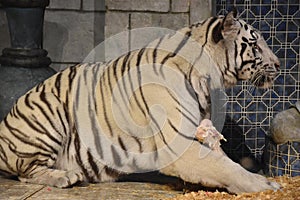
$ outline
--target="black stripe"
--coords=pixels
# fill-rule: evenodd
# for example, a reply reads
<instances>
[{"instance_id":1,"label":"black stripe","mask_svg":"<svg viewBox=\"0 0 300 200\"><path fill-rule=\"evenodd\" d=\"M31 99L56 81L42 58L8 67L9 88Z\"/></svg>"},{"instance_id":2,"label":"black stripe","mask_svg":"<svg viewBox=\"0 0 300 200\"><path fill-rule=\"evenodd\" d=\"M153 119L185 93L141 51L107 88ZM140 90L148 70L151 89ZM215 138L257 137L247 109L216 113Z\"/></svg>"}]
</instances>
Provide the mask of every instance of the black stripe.
<instances>
[{"instance_id":1,"label":"black stripe","mask_svg":"<svg viewBox=\"0 0 300 200\"><path fill-rule=\"evenodd\" d=\"M118 82L118 80L117 71L119 62L122 57L118 57L116 60L115 59L112 65L113 72L113 76L116 82ZM111 77L110 73L111 75L110 68L112 67L108 66L107 70L108 76L108 83L111 93L113 93L111 78Z\"/></svg>"},{"instance_id":2,"label":"black stripe","mask_svg":"<svg viewBox=\"0 0 300 200\"><path fill-rule=\"evenodd\" d=\"M38 147L36 148L41 149L45 151L49 152L48 149L47 149L40 145L35 143L32 141L28 140L30 137L23 132L19 129L12 127L6 119L4 120L3 121L5 125L9 130L12 135L19 140L25 144L27 144L31 146ZM13 145L10 145L13 143L9 143L11 144L9 145L11 149L17 149L17 147L15 146L12 148Z\"/></svg>"},{"instance_id":3,"label":"black stripe","mask_svg":"<svg viewBox=\"0 0 300 200\"><path fill-rule=\"evenodd\" d=\"M82 83L81 85L81 81L82 77L80 75L79 78L78 77L76 88L75 99L76 100L72 99L73 100L75 105L75 109L78 110L80 103L81 103L80 98L82 95L81 96L81 91L85 89L81 89Z\"/></svg>"},{"instance_id":4,"label":"black stripe","mask_svg":"<svg viewBox=\"0 0 300 200\"><path fill-rule=\"evenodd\" d=\"M28 95L25 95L24 100L24 104L25 102L26 107L29 107L32 111L34 108L30 105L30 101L29 98L30 94L26 94Z\"/></svg>"},{"instance_id":5,"label":"black stripe","mask_svg":"<svg viewBox=\"0 0 300 200\"><path fill-rule=\"evenodd\" d=\"M105 79L105 75L107 75L107 74L106 70L103 74L102 78L101 76L102 82L100 80L100 88L101 100L103 107L102 105L102 110L104 118L104 119L109 130L110 135L113 136L112 126L111 125L108 118L107 110L106 105L105 96L104 91L105 93L104 87Z\"/></svg>"},{"instance_id":6,"label":"black stripe","mask_svg":"<svg viewBox=\"0 0 300 200\"><path fill-rule=\"evenodd\" d=\"M168 119L168 123L173 130L181 136L185 138L186 139L190 140L194 140L194 137L191 137L187 136L179 131L175 126L170 120L171 119Z\"/></svg>"},{"instance_id":7,"label":"black stripe","mask_svg":"<svg viewBox=\"0 0 300 200\"><path fill-rule=\"evenodd\" d=\"M72 98L70 102L69 98L70 99L69 95L70 93L71 92L67 91L65 93L65 98L66 99L62 100L65 108L66 107L68 109L70 109L69 104L69 103L74 101ZM72 85L69 85L68 86L70 91L72 87Z\"/></svg>"},{"instance_id":8,"label":"black stripe","mask_svg":"<svg viewBox=\"0 0 300 200\"><path fill-rule=\"evenodd\" d=\"M189 122L195 126L198 126L198 123L194 121L188 116L187 115L187 114L181 111L182 110L176 107L176 110L182 114L185 118L189 120ZM191 114L190 111L189 113Z\"/></svg>"},{"instance_id":9,"label":"black stripe","mask_svg":"<svg viewBox=\"0 0 300 200\"><path fill-rule=\"evenodd\" d=\"M60 97L61 95L61 83L62 73L59 73L56 77L55 81L55 85L54 85L56 89L57 93L57 96Z\"/></svg>"},{"instance_id":10,"label":"black stripe","mask_svg":"<svg viewBox=\"0 0 300 200\"><path fill-rule=\"evenodd\" d=\"M53 111L52 106L53 102L50 103L50 101L49 103L46 97L46 94L44 93L40 93L40 95L39 96L41 101L46 104L46 105L48 109L51 113L53 116L54 114L54 109ZM59 101L56 97L56 96L53 95L54 98L55 96L55 99ZM37 104L36 102L35 104Z\"/></svg>"},{"instance_id":11,"label":"black stripe","mask_svg":"<svg viewBox=\"0 0 300 200\"><path fill-rule=\"evenodd\" d=\"M192 116L193 116L193 113L185 107L183 106L185 105L183 105L178 101L176 97L174 97L174 95L168 90L167 90L169 95L171 96L171 97L177 104L179 106L186 112ZM183 114L183 113L177 106L176 108L179 112ZM190 118L188 119L191 121L192 121ZM185 113L184 115L186 116Z\"/></svg>"},{"instance_id":12,"label":"black stripe","mask_svg":"<svg viewBox=\"0 0 300 200\"><path fill-rule=\"evenodd\" d=\"M120 146L125 152L125 153L128 157L127 149L121 137L119 135L118 138L118 142Z\"/></svg>"},{"instance_id":13,"label":"black stripe","mask_svg":"<svg viewBox=\"0 0 300 200\"><path fill-rule=\"evenodd\" d=\"M69 128L73 130L69 130L71 131L68 133L70 135L66 135L69 137L66 137L66 141L67 140L64 144L64 146L63 151L65 152L65 156L66 154L70 160L72 155L70 152L70 149L72 144L72 140L71 135L72 134L78 131L76 130L75 126Z\"/></svg>"},{"instance_id":14,"label":"black stripe","mask_svg":"<svg viewBox=\"0 0 300 200\"><path fill-rule=\"evenodd\" d=\"M70 70L68 73L68 83L67 85L69 86L69 90L71 89L75 78L77 74L77 70L79 70L81 66L79 65L75 65L77 66L73 66L69 68Z\"/></svg>"},{"instance_id":15,"label":"black stripe","mask_svg":"<svg viewBox=\"0 0 300 200\"><path fill-rule=\"evenodd\" d=\"M11 174L11 172L15 172L15 171L10 164L11 164L11 160L9 159L8 158L6 154L5 153L4 148L3 150L2 146L0 146L0 150L1 152L0 156L0 160L2 163L3 165L3 162L8 170L4 169L5 168L0 169L0 172L5 172L9 174Z\"/></svg>"},{"instance_id":16,"label":"black stripe","mask_svg":"<svg viewBox=\"0 0 300 200\"><path fill-rule=\"evenodd\" d=\"M114 75L115 80L117 85L115 86L118 88L119 92L121 95L122 100L126 103L126 99L123 91L121 87L121 85L118 81L119 77L117 76L117 72L119 68L119 64L118 66L120 60L119 59L123 57L121 57L117 59L118 61L113 63ZM121 64L121 77L120 77L122 81L123 88L125 92L125 94L127 94L127 90L126 86L125 79L123 76L125 71L127 61L128 61L130 55L130 51L124 58L120 64ZM110 87L112 95L113 96L112 86ZM114 98L112 99L115 101L117 100ZM119 103L116 105L120 107ZM117 99L118 102L119 99Z\"/></svg>"},{"instance_id":17,"label":"black stripe","mask_svg":"<svg viewBox=\"0 0 300 200\"><path fill-rule=\"evenodd\" d=\"M227 47L225 50L226 62L225 70L225 74L228 75L228 71L229 72L234 75L235 78L238 79L238 75L234 66L235 71L231 71L230 68L231 67L229 61L229 55ZM222 75L223 73L221 69Z\"/></svg>"},{"instance_id":18,"label":"black stripe","mask_svg":"<svg viewBox=\"0 0 300 200\"><path fill-rule=\"evenodd\" d=\"M91 65L87 64L81 67L85 68L83 70L83 75L84 85L89 85L89 81L90 82L92 77L89 77L89 72L88 74L89 71L90 70L86 68L91 67L89 66Z\"/></svg>"},{"instance_id":19,"label":"black stripe","mask_svg":"<svg viewBox=\"0 0 300 200\"><path fill-rule=\"evenodd\" d=\"M101 156L99 157L103 158L103 151L101 145L100 134L103 134L96 128L98 123L99 123L94 111L95 110L91 107L95 104L92 100L92 98L89 98L89 117L91 122L92 130L94 141L96 147L97 153Z\"/></svg>"},{"instance_id":20,"label":"black stripe","mask_svg":"<svg viewBox=\"0 0 300 200\"><path fill-rule=\"evenodd\" d=\"M51 151L57 155L58 154L58 150L53 147L54 146L48 143L50 142L46 141L45 141L40 138L36 138L36 140L40 142L45 146L50 149L51 149ZM41 149L43 148L41 147L40 147ZM33 146L35 146L34 144Z\"/></svg>"},{"instance_id":21,"label":"black stripe","mask_svg":"<svg viewBox=\"0 0 300 200\"><path fill-rule=\"evenodd\" d=\"M241 48L240 55L242 62L243 60L243 55L248 45L245 43L241 43Z\"/></svg>"},{"instance_id":22,"label":"black stripe","mask_svg":"<svg viewBox=\"0 0 300 200\"><path fill-rule=\"evenodd\" d=\"M230 68L229 57L228 53L228 49L226 47L225 51L226 63L226 68Z\"/></svg>"},{"instance_id":23,"label":"black stripe","mask_svg":"<svg viewBox=\"0 0 300 200\"><path fill-rule=\"evenodd\" d=\"M154 48L152 55L153 59L153 69L155 74L158 75L158 72L156 67L157 59L157 54L158 48L162 41L163 41L164 37L160 37L162 38L159 38L158 42Z\"/></svg>"},{"instance_id":24,"label":"black stripe","mask_svg":"<svg viewBox=\"0 0 300 200\"><path fill-rule=\"evenodd\" d=\"M249 43L247 38L246 37L242 37L243 42Z\"/></svg>"},{"instance_id":25,"label":"black stripe","mask_svg":"<svg viewBox=\"0 0 300 200\"><path fill-rule=\"evenodd\" d=\"M77 132L74 132L73 137L74 135L74 141L75 153L74 153L76 161L81 170L86 178L91 182L92 182L92 178L89 176L88 171L85 167L84 164L87 164L84 162L83 161L81 157L81 147L80 140L79 136Z\"/></svg>"},{"instance_id":26,"label":"black stripe","mask_svg":"<svg viewBox=\"0 0 300 200\"><path fill-rule=\"evenodd\" d=\"M112 95L113 93L113 91L111 79L111 66L108 66L107 69L106 73L107 77L106 75L107 79L107 81L106 88L108 85L109 90L111 93ZM120 58L118 58L118 59L114 61L113 65L116 65L118 62ZM117 78L116 76L115 78Z\"/></svg>"},{"instance_id":27,"label":"black stripe","mask_svg":"<svg viewBox=\"0 0 300 200\"><path fill-rule=\"evenodd\" d=\"M48 128L45 128L44 125L39 122L40 120L35 117L37 116L33 115L31 116L35 119L32 121L33 120L29 120L28 116L24 115L19 109L17 105L16 104L15 108L17 115L19 115L20 118L26 122L28 126L37 132L43 134L45 134L56 143L61 146L61 142L59 141L50 134ZM36 106L42 113L47 119L47 120L55 131L61 136L60 131L56 129L55 125L53 123L52 118L50 118L47 114L47 113L38 103L32 102L32 104ZM43 130L37 129L36 125L40 125L38 126ZM34 126L33 122L34 120L35 124Z\"/></svg>"},{"instance_id":28,"label":"black stripe","mask_svg":"<svg viewBox=\"0 0 300 200\"><path fill-rule=\"evenodd\" d=\"M64 135L66 136L67 134L67 128L65 123L64 122L65 119L67 121L65 116L66 114L66 112L62 113L64 114L64 118L61 113L57 108L56 112L59 118L59 122L60 121L63 128ZM68 124L67 124L68 126L70 125Z\"/></svg>"},{"instance_id":29,"label":"black stripe","mask_svg":"<svg viewBox=\"0 0 300 200\"><path fill-rule=\"evenodd\" d=\"M128 157L129 156L128 151L125 145L125 144L120 136L118 136L118 142L120 146L124 151L125 156Z\"/></svg>"},{"instance_id":30,"label":"black stripe","mask_svg":"<svg viewBox=\"0 0 300 200\"><path fill-rule=\"evenodd\" d=\"M101 66L101 63L96 63L95 65L94 63L93 70L94 68L93 72L95 73L92 73L98 77L94 78L96 77L93 78L92 87L92 95L94 103L95 111L97 115L99 114L98 111L99 111L98 108L98 104L97 100L96 89L98 84L99 78L102 74L103 73L99 72L103 66Z\"/></svg>"},{"instance_id":31,"label":"black stripe","mask_svg":"<svg viewBox=\"0 0 300 200\"><path fill-rule=\"evenodd\" d=\"M129 60L131 53L131 51L127 53L124 58L121 66L121 73L123 77L126 67L126 65Z\"/></svg>"},{"instance_id":32,"label":"black stripe","mask_svg":"<svg viewBox=\"0 0 300 200\"><path fill-rule=\"evenodd\" d=\"M91 167L93 171L97 178L99 178L99 169L97 164L96 164L90 151L90 149L87 149L87 155L89 164Z\"/></svg>"},{"instance_id":33,"label":"black stripe","mask_svg":"<svg viewBox=\"0 0 300 200\"><path fill-rule=\"evenodd\" d=\"M137 64L136 62L137 72L138 82L140 94L144 105L145 105L146 109L146 111L145 112L140 102L138 101L136 96L134 92L134 97L137 104L139 108L142 112L144 115L145 116L146 116L146 112L149 113L149 108L147 102L146 102L142 87L143 87L142 84L142 79L140 65L141 60L143 55L145 51L145 48L142 48L139 52L137 58Z\"/></svg>"},{"instance_id":34,"label":"black stripe","mask_svg":"<svg viewBox=\"0 0 300 200\"><path fill-rule=\"evenodd\" d=\"M38 103L33 102L33 106L34 104L40 111L47 120L48 123L49 121L48 125L50 124L52 129L55 130L55 131L58 135L62 136L60 132L61 131L57 129L53 121L53 120L57 120L52 118L55 116L48 116L47 110L46 112ZM39 124L40 127L43 127L44 131L43 134L45 134L56 143L59 145L62 143L58 140L59 139L54 138L52 134L49 131L49 127L47 128L45 128L43 124L41 124L39 119L36 119L35 123L38 124ZM32 126L34 125L30 122L32 121L27 120L27 124L29 122ZM24 118L26 117L25 115Z\"/></svg>"},{"instance_id":35,"label":"black stripe","mask_svg":"<svg viewBox=\"0 0 300 200\"><path fill-rule=\"evenodd\" d=\"M146 115L146 114L140 103L137 98L133 85L133 81L132 78L130 71L130 67L128 67L128 74L127 72L128 76L128 80L130 85L130 89L132 89L129 91L133 93L131 93L134 98L135 102L137 103L139 108L142 112L145 117ZM138 54L142 51L140 50L139 50ZM139 71L137 68L137 73L139 73ZM129 95L131 94L128 94L128 98L129 100ZM130 104L133 102L129 101ZM135 65L137 67L138 67L136 63Z\"/></svg>"},{"instance_id":36,"label":"black stripe","mask_svg":"<svg viewBox=\"0 0 300 200\"><path fill-rule=\"evenodd\" d=\"M48 126L46 129L44 126L44 124L40 123L39 119L35 119L34 121L39 127L43 129L43 130L44 131L40 132L39 133L47 135L49 139L50 139L54 142L60 146L62 145L62 141L60 141L53 136L49 131L49 130ZM33 123L32 125L31 123L31 129L32 127Z\"/></svg>"},{"instance_id":37,"label":"black stripe","mask_svg":"<svg viewBox=\"0 0 300 200\"><path fill-rule=\"evenodd\" d=\"M237 63L238 51L238 47L236 41L234 41L234 56L235 60L234 58L235 62L235 69L237 69L238 68Z\"/></svg>"},{"instance_id":38,"label":"black stripe","mask_svg":"<svg viewBox=\"0 0 300 200\"><path fill-rule=\"evenodd\" d=\"M175 57L178 53L185 45L189 39L191 35L191 31L190 31L186 33L185 33L184 37L176 48L174 52L170 52L161 62L160 71L162 70L162 66L166 63L169 58Z\"/></svg>"},{"instance_id":39,"label":"black stripe","mask_svg":"<svg viewBox=\"0 0 300 200\"><path fill-rule=\"evenodd\" d=\"M34 91L37 92L39 91L39 89L43 84L44 83L40 83L36 86Z\"/></svg>"},{"instance_id":40,"label":"black stripe","mask_svg":"<svg viewBox=\"0 0 300 200\"><path fill-rule=\"evenodd\" d=\"M138 138L134 136L131 137L135 140L139 147L139 152L142 153L143 152L143 148L142 144L139 139L140 138Z\"/></svg>"},{"instance_id":41,"label":"black stripe","mask_svg":"<svg viewBox=\"0 0 300 200\"><path fill-rule=\"evenodd\" d=\"M28 126L36 132L40 133L44 132L43 131L39 129L35 126L33 124L31 120L29 120L29 118L20 112L20 111L17 105L16 104L15 109L16 113L19 117L20 120L25 122ZM24 137L28 137L25 133ZM7 120L6 117L5 120ZM8 127L8 124L7 125Z\"/></svg>"},{"instance_id":42,"label":"black stripe","mask_svg":"<svg viewBox=\"0 0 300 200\"><path fill-rule=\"evenodd\" d=\"M128 72L130 68L131 58L130 59L131 52L129 52L125 57L123 61L121 70L122 76L122 83L123 89L127 97L128 100L130 98L130 94L128 92L124 76L123 76L125 72L126 67L128 68ZM119 90L121 94L123 102L127 103L126 102L126 99L124 95L122 89L121 91L121 87L119 84ZM130 76L129 73L128 76Z\"/></svg>"},{"instance_id":43,"label":"black stripe","mask_svg":"<svg viewBox=\"0 0 300 200\"><path fill-rule=\"evenodd\" d=\"M34 161L36 160L40 157L44 157L51 158L51 156L49 155L53 154L53 152L49 152L49 154L43 153L41 151L37 151L32 153L27 152L23 152L17 151L17 148L12 148L12 147L10 144L9 147L10 151L11 151L17 156L21 158L36 158L32 160ZM37 147L37 148L41 149L43 149L38 146L36 146L33 144L27 143L23 141L21 141L29 145Z\"/></svg>"},{"instance_id":44,"label":"black stripe","mask_svg":"<svg viewBox=\"0 0 300 200\"><path fill-rule=\"evenodd\" d=\"M223 39L222 30L222 25L220 21L214 26L214 27L212 31L212 37L214 42L217 43L221 40Z\"/></svg>"},{"instance_id":45,"label":"black stripe","mask_svg":"<svg viewBox=\"0 0 300 200\"><path fill-rule=\"evenodd\" d=\"M218 18L216 17L212 17L214 18L210 18L212 19L208 22L207 29L205 33L205 41L202 46L203 47L207 44L209 31L212 25Z\"/></svg>"}]
</instances>

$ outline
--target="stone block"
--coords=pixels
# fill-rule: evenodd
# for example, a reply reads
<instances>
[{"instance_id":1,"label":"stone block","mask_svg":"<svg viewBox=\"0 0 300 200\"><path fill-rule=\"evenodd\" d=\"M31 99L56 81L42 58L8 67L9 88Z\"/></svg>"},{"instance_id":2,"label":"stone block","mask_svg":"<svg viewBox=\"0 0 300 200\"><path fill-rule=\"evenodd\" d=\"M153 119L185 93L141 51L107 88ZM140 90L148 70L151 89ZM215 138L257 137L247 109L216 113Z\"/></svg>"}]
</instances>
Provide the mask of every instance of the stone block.
<instances>
[{"instance_id":1,"label":"stone block","mask_svg":"<svg viewBox=\"0 0 300 200\"><path fill-rule=\"evenodd\" d=\"M145 46L151 42L158 38L160 38L168 34L172 35L173 34L177 31L169 29L168 28L152 27L142 27L144 28L133 29L131 30L130 35L130 50L134 50L143 48Z\"/></svg>"},{"instance_id":2,"label":"stone block","mask_svg":"<svg viewBox=\"0 0 300 200\"><path fill-rule=\"evenodd\" d=\"M82 9L88 11L105 11L105 0L83 0L82 5Z\"/></svg>"},{"instance_id":3,"label":"stone block","mask_svg":"<svg viewBox=\"0 0 300 200\"><path fill-rule=\"evenodd\" d=\"M4 9L0 9L0 55L2 54L2 50L5 48L10 47L10 39L8 26L7 21L6 15Z\"/></svg>"},{"instance_id":4,"label":"stone block","mask_svg":"<svg viewBox=\"0 0 300 200\"><path fill-rule=\"evenodd\" d=\"M110 11L106 13L105 20L105 60L107 61L117 57L129 51L129 13L119 12L110 12ZM102 50L98 49L97 49L97 54Z\"/></svg>"},{"instance_id":5,"label":"stone block","mask_svg":"<svg viewBox=\"0 0 300 200\"><path fill-rule=\"evenodd\" d=\"M84 59L99 41L95 41L99 39L95 34L105 30L101 30L101 27L103 27L104 20L98 22L94 20L100 18L104 19L104 14L102 13L83 12L69 11L54 11L48 10L45 12L44 35L44 48L49 52L49 56L53 62L68 62L72 63L77 62L82 62Z\"/></svg>"},{"instance_id":6,"label":"stone block","mask_svg":"<svg viewBox=\"0 0 300 200\"><path fill-rule=\"evenodd\" d=\"M81 0L64 0L66 1L62 0L50 0L50 3L48 7L46 8L57 9L63 9L80 10L81 6Z\"/></svg>"},{"instance_id":7,"label":"stone block","mask_svg":"<svg viewBox=\"0 0 300 200\"><path fill-rule=\"evenodd\" d=\"M211 0L190 0L190 22L191 24L197 22L201 21L205 19L206 19L212 15L212 5Z\"/></svg>"},{"instance_id":8,"label":"stone block","mask_svg":"<svg viewBox=\"0 0 300 200\"><path fill-rule=\"evenodd\" d=\"M171 9L172 12L188 12L189 10L190 0L172 0Z\"/></svg>"},{"instance_id":9,"label":"stone block","mask_svg":"<svg viewBox=\"0 0 300 200\"><path fill-rule=\"evenodd\" d=\"M145 0L147 1L139 0L106 0L106 5L109 10L114 10L133 11L149 11L164 12L168 12L170 8L170 0Z\"/></svg>"},{"instance_id":10,"label":"stone block","mask_svg":"<svg viewBox=\"0 0 300 200\"><path fill-rule=\"evenodd\" d=\"M137 49L141 48L150 42L164 35L174 33L174 31L182 28L188 26L188 14L184 14L182 13L178 14L174 14L168 13L169 14L149 13L131 13L131 28L132 30L130 36L131 45L130 46L131 50Z\"/></svg>"},{"instance_id":11,"label":"stone block","mask_svg":"<svg viewBox=\"0 0 300 200\"><path fill-rule=\"evenodd\" d=\"M153 13L132 13L131 16L131 28L150 27L161 27L168 28L174 30L175 30L188 26L189 24L188 14L182 13L165 14Z\"/></svg>"},{"instance_id":12,"label":"stone block","mask_svg":"<svg viewBox=\"0 0 300 200\"><path fill-rule=\"evenodd\" d=\"M129 25L129 13L117 12L113 12L107 12L105 16L105 38L107 38L119 33L123 31L128 31Z\"/></svg>"}]
</instances>

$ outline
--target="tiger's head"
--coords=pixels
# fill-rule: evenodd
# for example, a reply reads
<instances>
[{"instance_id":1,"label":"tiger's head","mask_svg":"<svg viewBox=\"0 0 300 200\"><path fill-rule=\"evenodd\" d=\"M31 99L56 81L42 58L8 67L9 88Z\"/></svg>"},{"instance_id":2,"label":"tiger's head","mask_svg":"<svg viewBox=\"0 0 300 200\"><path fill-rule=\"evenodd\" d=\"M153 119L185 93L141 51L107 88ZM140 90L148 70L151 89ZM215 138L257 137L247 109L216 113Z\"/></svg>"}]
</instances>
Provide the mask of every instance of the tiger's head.
<instances>
[{"instance_id":1,"label":"tiger's head","mask_svg":"<svg viewBox=\"0 0 300 200\"><path fill-rule=\"evenodd\" d=\"M262 88L267 88L272 85L279 69L280 62L268 46L260 32L244 21L237 18L237 11L231 11L226 16L222 16L215 18L211 18L210 22L212 27L211 30L211 37L213 52L212 52L216 58L216 62L221 70L224 77L225 86L230 86L235 85L238 80L249 80L254 86Z\"/></svg>"}]
</instances>

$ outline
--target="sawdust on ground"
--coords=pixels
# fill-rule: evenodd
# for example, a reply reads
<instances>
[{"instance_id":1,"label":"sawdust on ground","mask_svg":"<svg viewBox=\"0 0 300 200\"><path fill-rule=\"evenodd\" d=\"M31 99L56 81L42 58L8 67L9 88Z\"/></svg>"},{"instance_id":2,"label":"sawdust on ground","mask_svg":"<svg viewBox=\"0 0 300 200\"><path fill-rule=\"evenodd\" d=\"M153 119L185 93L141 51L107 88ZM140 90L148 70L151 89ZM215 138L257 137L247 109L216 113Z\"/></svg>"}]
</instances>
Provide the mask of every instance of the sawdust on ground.
<instances>
[{"instance_id":1,"label":"sawdust on ground","mask_svg":"<svg viewBox=\"0 0 300 200\"><path fill-rule=\"evenodd\" d=\"M294 177L281 176L273 178L268 178L272 181L276 181L282 185L282 189L275 191L270 191L272 190L262 192L252 193L245 193L238 195L230 194L224 191L214 191L216 192L204 190L194 191L193 192L189 191L183 195L179 195L174 198L169 199L172 200L216 200L220 199L225 200L238 200L257 199L286 200L300 200L300 176ZM189 190L188 187L187 190Z\"/></svg>"}]
</instances>

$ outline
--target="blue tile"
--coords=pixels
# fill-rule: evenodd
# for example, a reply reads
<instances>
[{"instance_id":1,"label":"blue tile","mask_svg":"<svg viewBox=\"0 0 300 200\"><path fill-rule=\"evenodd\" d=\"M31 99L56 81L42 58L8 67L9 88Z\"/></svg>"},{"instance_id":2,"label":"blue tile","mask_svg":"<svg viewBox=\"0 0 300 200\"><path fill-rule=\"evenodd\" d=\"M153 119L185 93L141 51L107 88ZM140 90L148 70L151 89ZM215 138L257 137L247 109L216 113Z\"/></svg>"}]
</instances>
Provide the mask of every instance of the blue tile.
<instances>
[{"instance_id":1,"label":"blue tile","mask_svg":"<svg viewBox=\"0 0 300 200\"><path fill-rule=\"evenodd\" d=\"M289 7L288 14L290 15L294 15L299 9L299 3L298 1L298 5L290 5Z\"/></svg>"},{"instance_id":2,"label":"blue tile","mask_svg":"<svg viewBox=\"0 0 300 200\"><path fill-rule=\"evenodd\" d=\"M271 1L273 0L262 0L262 4L271 4Z\"/></svg>"}]
</instances>

